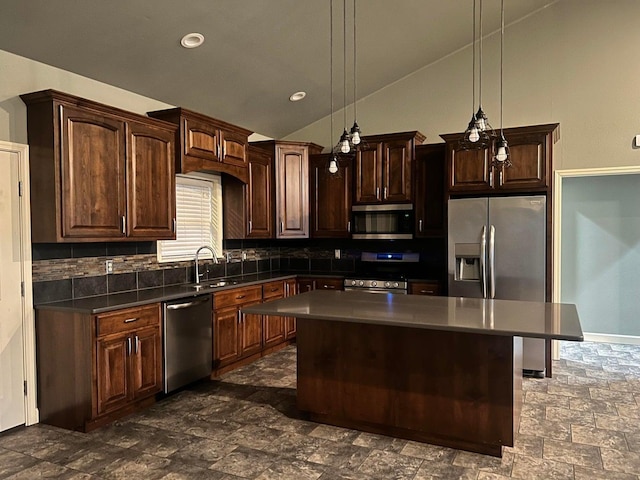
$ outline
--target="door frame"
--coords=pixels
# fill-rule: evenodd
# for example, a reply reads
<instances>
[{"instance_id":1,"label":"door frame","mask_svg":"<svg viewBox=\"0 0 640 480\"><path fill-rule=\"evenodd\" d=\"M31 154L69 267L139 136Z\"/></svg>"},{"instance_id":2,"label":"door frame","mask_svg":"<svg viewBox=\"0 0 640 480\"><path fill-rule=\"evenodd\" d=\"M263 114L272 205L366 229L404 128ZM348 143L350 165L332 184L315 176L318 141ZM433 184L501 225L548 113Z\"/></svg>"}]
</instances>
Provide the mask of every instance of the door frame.
<instances>
[{"instance_id":1,"label":"door frame","mask_svg":"<svg viewBox=\"0 0 640 480\"><path fill-rule=\"evenodd\" d=\"M0 151L18 155L18 180L22 183L21 194L19 198L21 251L21 274L24 285L24 294L22 298L23 350L24 360L24 378L27 383L25 399L25 425L31 425L39 422L37 403L36 352L35 343L35 326L33 304L32 278L31 227L30 204L29 157L29 149L28 145L4 141L0 141Z\"/></svg>"},{"instance_id":2,"label":"door frame","mask_svg":"<svg viewBox=\"0 0 640 480\"><path fill-rule=\"evenodd\" d=\"M561 237L562 225L562 197L563 179L568 178L602 176L636 174L640 174L640 166L611 167L579 169L555 170L554 175L553 198L553 285L552 302L561 302L561 280L562 276L561 267L561 251L562 241ZM603 334L585 334L585 340L590 341L596 341L612 343L623 343L640 344L640 337L636 336L615 335ZM554 359L559 358L559 343L555 340L552 353Z\"/></svg>"}]
</instances>

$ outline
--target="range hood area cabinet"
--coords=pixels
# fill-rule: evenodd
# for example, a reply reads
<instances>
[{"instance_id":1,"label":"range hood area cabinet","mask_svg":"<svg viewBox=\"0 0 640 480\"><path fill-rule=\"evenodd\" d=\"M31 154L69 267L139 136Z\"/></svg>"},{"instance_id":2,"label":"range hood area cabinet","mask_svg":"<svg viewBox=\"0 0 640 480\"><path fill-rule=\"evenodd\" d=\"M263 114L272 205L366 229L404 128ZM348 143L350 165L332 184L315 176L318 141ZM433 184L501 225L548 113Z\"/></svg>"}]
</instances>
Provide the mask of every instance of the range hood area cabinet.
<instances>
[{"instance_id":1,"label":"range hood area cabinet","mask_svg":"<svg viewBox=\"0 0 640 480\"><path fill-rule=\"evenodd\" d=\"M30 162L32 241L36 243L117 241L175 239L175 202L174 125L53 90L46 90L19 96L27 106L28 141L30 148Z\"/></svg>"},{"instance_id":2,"label":"range hood area cabinet","mask_svg":"<svg viewBox=\"0 0 640 480\"><path fill-rule=\"evenodd\" d=\"M487 148L476 150L462 150L458 144L463 137L463 133L441 135L447 144L448 192L454 194L488 194L502 192L545 192L551 188L551 179L553 159L553 146L559 139L559 123L503 129L510 150L511 167L492 167L491 163L495 152L495 140Z\"/></svg>"},{"instance_id":3,"label":"range hood area cabinet","mask_svg":"<svg viewBox=\"0 0 640 480\"><path fill-rule=\"evenodd\" d=\"M185 174L191 172L206 172L223 173L231 175L246 183L248 172L248 157L247 152L248 138L253 132L217 119L183 108L179 107L170 109L148 112L148 116L173 123L179 126L176 141L176 172Z\"/></svg>"},{"instance_id":4,"label":"range hood area cabinet","mask_svg":"<svg viewBox=\"0 0 640 480\"><path fill-rule=\"evenodd\" d=\"M415 205L415 233L414 238L442 237L446 235L446 200L445 196L446 188L446 143L419 145L415 147L414 189Z\"/></svg>"},{"instance_id":5,"label":"range hood area cabinet","mask_svg":"<svg viewBox=\"0 0 640 480\"><path fill-rule=\"evenodd\" d=\"M327 171L331 155L327 154L310 155L310 190L311 238L351 238L351 230L352 182L353 159L347 156L340 157L338 163L338 171L335 175Z\"/></svg>"},{"instance_id":6,"label":"range hood area cabinet","mask_svg":"<svg viewBox=\"0 0 640 480\"><path fill-rule=\"evenodd\" d=\"M415 152L415 146L423 143L426 137L418 131L406 132L363 137L363 142L357 151L354 170L355 188L354 204L399 203L408 203L413 201L412 180L412 168Z\"/></svg>"},{"instance_id":7,"label":"range hood area cabinet","mask_svg":"<svg viewBox=\"0 0 640 480\"><path fill-rule=\"evenodd\" d=\"M223 198L225 230L225 238L309 238L309 155L321 153L322 147L312 143L271 140L251 143L247 185L242 185L230 178L223 182ZM272 167L270 172L266 158L270 159ZM272 225L269 233L267 224Z\"/></svg>"}]
</instances>

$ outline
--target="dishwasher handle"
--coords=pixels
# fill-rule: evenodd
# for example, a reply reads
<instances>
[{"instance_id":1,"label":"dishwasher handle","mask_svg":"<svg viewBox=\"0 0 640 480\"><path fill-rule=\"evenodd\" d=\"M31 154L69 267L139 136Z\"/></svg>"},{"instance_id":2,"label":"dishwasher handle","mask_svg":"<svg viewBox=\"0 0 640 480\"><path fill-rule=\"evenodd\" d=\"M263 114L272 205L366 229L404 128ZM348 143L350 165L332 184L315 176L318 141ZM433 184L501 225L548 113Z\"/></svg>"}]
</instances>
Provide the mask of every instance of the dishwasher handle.
<instances>
[{"instance_id":1,"label":"dishwasher handle","mask_svg":"<svg viewBox=\"0 0 640 480\"><path fill-rule=\"evenodd\" d=\"M166 307L169 310L175 310L187 308L197 305L205 303L209 301L209 297L208 296L200 299L188 302L176 304L167 304Z\"/></svg>"}]
</instances>

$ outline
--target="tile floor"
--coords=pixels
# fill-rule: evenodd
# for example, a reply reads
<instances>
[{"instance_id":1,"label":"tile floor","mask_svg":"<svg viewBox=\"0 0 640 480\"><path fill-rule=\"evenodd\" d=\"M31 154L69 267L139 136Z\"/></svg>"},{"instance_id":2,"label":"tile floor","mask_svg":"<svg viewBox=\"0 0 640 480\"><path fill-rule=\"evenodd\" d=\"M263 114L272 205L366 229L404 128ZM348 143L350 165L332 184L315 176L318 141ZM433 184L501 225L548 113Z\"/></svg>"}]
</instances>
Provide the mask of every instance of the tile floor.
<instances>
[{"instance_id":1,"label":"tile floor","mask_svg":"<svg viewBox=\"0 0 640 480\"><path fill-rule=\"evenodd\" d=\"M44 425L16 429L0 435L0 478L127 479L321 479L438 479L589 479L640 480L640 346L566 342L562 344L561 360L555 362L554 379L524 379L525 395L519 434L514 448L506 448L502 459L456 450L306 422L297 417L295 406L295 347L290 347L228 374L221 381L201 383L167 398L147 410L89 434L70 432Z\"/></svg>"}]
</instances>

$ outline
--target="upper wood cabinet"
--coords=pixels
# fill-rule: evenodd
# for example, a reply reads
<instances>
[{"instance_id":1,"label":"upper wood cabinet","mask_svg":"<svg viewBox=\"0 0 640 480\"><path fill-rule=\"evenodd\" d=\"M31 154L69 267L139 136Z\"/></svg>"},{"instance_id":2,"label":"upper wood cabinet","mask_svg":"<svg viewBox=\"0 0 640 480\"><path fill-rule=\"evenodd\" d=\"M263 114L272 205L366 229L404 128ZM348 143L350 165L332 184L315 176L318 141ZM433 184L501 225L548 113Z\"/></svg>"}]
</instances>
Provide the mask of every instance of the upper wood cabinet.
<instances>
[{"instance_id":1,"label":"upper wood cabinet","mask_svg":"<svg viewBox=\"0 0 640 480\"><path fill-rule=\"evenodd\" d=\"M415 173L414 177L415 205L415 238L442 236L445 232L445 212L446 208L445 197L446 167L445 163L446 147L444 143L435 144L419 145L415 147Z\"/></svg>"},{"instance_id":2,"label":"upper wood cabinet","mask_svg":"<svg viewBox=\"0 0 640 480\"><path fill-rule=\"evenodd\" d=\"M253 146L249 146L248 153L248 169L247 184L235 178L229 177L223 177L223 205L224 237L230 239L259 238L273 238L274 234L273 208L274 197L273 158L269 152Z\"/></svg>"},{"instance_id":3,"label":"upper wood cabinet","mask_svg":"<svg viewBox=\"0 0 640 480\"><path fill-rule=\"evenodd\" d=\"M310 143L302 142L265 141L252 143L256 148L261 149L271 155L274 161L273 175L275 238L309 238L309 154L319 154L323 147Z\"/></svg>"},{"instance_id":4,"label":"upper wood cabinet","mask_svg":"<svg viewBox=\"0 0 640 480\"><path fill-rule=\"evenodd\" d=\"M179 125L176 154L176 171L181 174L195 171L224 173L232 175L246 183L248 173L247 169L248 159L247 155L248 137L252 132L243 128L201 114L193 111L179 107L171 109L149 112L149 116L170 122Z\"/></svg>"},{"instance_id":5,"label":"upper wood cabinet","mask_svg":"<svg viewBox=\"0 0 640 480\"><path fill-rule=\"evenodd\" d=\"M338 164L338 171L334 174L328 172L328 165L330 158L330 154L312 155L309 162L310 166L310 186L311 238L350 238L350 221L352 197L352 166L353 160L349 158L340 158Z\"/></svg>"},{"instance_id":6,"label":"upper wood cabinet","mask_svg":"<svg viewBox=\"0 0 640 480\"><path fill-rule=\"evenodd\" d=\"M32 235L32 242L81 242L170 239L175 238L175 184L174 145L175 127L171 124L52 90L20 95L27 106L28 139L30 147L30 160Z\"/></svg>"},{"instance_id":7,"label":"upper wood cabinet","mask_svg":"<svg viewBox=\"0 0 640 480\"><path fill-rule=\"evenodd\" d=\"M363 137L363 144L356 152L355 167L355 194L353 202L357 204L384 203L407 203L413 201L412 182L412 168L415 145L420 144L425 140L424 135L417 131Z\"/></svg>"},{"instance_id":8,"label":"upper wood cabinet","mask_svg":"<svg viewBox=\"0 0 640 480\"><path fill-rule=\"evenodd\" d=\"M475 150L460 150L459 143L463 133L442 135L447 145L448 189L450 193L471 193L488 194L499 191L546 192L551 186L551 179L553 159L553 145L559 140L559 123L503 129L510 148L511 167L492 166L492 160L495 153L495 142L485 149Z\"/></svg>"}]
</instances>

